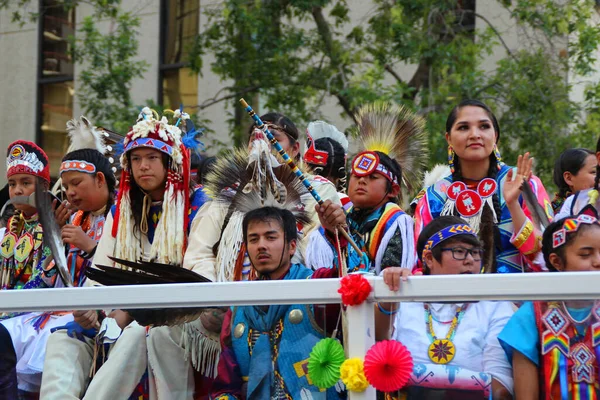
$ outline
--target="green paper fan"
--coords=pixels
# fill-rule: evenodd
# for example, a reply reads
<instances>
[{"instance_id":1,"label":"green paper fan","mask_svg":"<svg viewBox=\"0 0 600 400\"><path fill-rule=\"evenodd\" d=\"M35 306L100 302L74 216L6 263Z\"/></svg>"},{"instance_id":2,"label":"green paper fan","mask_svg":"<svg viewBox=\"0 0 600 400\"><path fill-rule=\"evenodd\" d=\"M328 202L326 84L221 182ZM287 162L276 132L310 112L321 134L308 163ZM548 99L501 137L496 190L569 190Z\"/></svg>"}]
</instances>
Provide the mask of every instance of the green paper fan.
<instances>
[{"instance_id":1,"label":"green paper fan","mask_svg":"<svg viewBox=\"0 0 600 400\"><path fill-rule=\"evenodd\" d=\"M343 347L337 340L330 338L321 339L313 348L308 359L308 372L313 384L321 389L327 389L335 385L340 380L340 368L345 359L345 355Z\"/></svg>"}]
</instances>

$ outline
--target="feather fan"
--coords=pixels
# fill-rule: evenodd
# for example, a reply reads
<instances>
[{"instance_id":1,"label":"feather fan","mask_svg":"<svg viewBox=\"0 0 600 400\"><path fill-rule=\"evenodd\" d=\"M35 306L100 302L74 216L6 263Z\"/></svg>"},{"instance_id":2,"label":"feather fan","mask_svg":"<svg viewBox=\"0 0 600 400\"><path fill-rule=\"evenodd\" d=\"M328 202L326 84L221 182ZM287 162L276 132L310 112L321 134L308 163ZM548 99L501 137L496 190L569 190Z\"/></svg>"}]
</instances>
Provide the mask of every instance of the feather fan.
<instances>
[{"instance_id":1,"label":"feather fan","mask_svg":"<svg viewBox=\"0 0 600 400\"><path fill-rule=\"evenodd\" d=\"M109 257L113 261L126 267L130 270L100 265L88 269L84 272L88 278L106 286L159 284L174 283L187 283L210 282L210 280L194 272L181 267L153 262L135 262ZM126 310L140 325L147 326L178 325L195 320L208 308L201 307L154 309L136 309Z\"/></svg>"},{"instance_id":2,"label":"feather fan","mask_svg":"<svg viewBox=\"0 0 600 400\"><path fill-rule=\"evenodd\" d=\"M365 150L381 152L396 160L402 168L403 180L409 190L420 187L422 172L427 162L425 120L411 111L406 107L387 102L376 102L361 107L355 115L357 135L362 141Z\"/></svg>"},{"instance_id":3,"label":"feather fan","mask_svg":"<svg viewBox=\"0 0 600 400\"><path fill-rule=\"evenodd\" d=\"M536 196L533 191L530 185L528 180L524 180L521 186L522 194L527 207L531 213L536 228L543 232L549 224L549 219L546 213L543 208L539 203Z\"/></svg>"},{"instance_id":4,"label":"feather fan","mask_svg":"<svg viewBox=\"0 0 600 400\"><path fill-rule=\"evenodd\" d=\"M41 178L37 178L35 190L35 203L38 214L39 221L43 228L43 240L50 249L59 275L63 282L65 287L69 287L73 286L72 278L67 267L65 248L61 238L61 230L56 222L52 205L52 195L44 189L45 182Z\"/></svg>"}]
</instances>

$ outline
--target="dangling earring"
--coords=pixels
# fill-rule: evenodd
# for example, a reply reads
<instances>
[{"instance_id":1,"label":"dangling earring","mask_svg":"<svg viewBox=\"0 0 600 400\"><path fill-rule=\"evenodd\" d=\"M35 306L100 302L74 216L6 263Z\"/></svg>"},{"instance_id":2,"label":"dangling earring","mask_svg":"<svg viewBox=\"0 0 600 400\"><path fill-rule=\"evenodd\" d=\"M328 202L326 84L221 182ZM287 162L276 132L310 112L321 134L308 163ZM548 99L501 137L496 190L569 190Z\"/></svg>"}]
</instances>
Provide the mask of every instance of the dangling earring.
<instances>
[{"instance_id":1,"label":"dangling earring","mask_svg":"<svg viewBox=\"0 0 600 400\"><path fill-rule=\"evenodd\" d=\"M494 154L497 161L497 167L499 171L501 168L502 163L503 165L501 154L496 144L494 146Z\"/></svg>"},{"instance_id":2,"label":"dangling earring","mask_svg":"<svg viewBox=\"0 0 600 400\"><path fill-rule=\"evenodd\" d=\"M449 145L448 148L448 164L452 173L456 172L455 171L454 162L455 154L451 145Z\"/></svg>"}]
</instances>

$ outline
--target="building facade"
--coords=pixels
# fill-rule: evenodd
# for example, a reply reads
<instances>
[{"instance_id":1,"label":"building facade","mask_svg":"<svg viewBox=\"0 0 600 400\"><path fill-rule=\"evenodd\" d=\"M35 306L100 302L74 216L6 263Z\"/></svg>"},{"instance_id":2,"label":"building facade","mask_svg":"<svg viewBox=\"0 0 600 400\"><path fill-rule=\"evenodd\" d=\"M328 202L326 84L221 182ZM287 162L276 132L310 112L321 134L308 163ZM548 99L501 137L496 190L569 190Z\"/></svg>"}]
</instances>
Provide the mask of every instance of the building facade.
<instances>
[{"instance_id":1,"label":"building facade","mask_svg":"<svg viewBox=\"0 0 600 400\"><path fill-rule=\"evenodd\" d=\"M0 11L0 70L5 75L0 81L0 109L5 121L10 121L0 132L0 149L5 149L11 141L20 138L36 141L46 150L51 160L52 175L56 176L59 163L68 146L64 124L70 119L83 113L77 97L80 70L73 64L68 52L68 36L75 35L85 16L92 13L91 6L83 4L68 12L60 7L53 7L61 0L39 0L39 6L46 9L36 22L27 22L22 26L11 21L12 10ZM149 67L143 77L133 81L132 95L135 104L142 105L149 100L173 108L183 104L193 112L194 106L214 97L227 84L210 71L210 55L205 56L203 75L191 74L185 62L188 45L207 22L204 10L220 6L220 0L123 0L123 6L140 18L138 59L145 60ZM519 32L511 23L509 14L494 0L477 0L477 13L493 23L510 49L519 48ZM234 112L226 102L221 102L203 110L204 115L209 116L211 127L220 141L227 140L227 121ZM325 118L343 130L350 126L350 121L343 118L333 98L326 98L320 111ZM373 3L361 0L348 0L351 20L366 23ZM497 60L507 55L505 49L499 46L497 52L484 61L485 68L493 69ZM411 77L416 66L398 66L398 72L404 77ZM97 21L99 29L111 29L107 21ZM211 153L211 136L205 138L207 153ZM3 162L0 171L0 184L6 175ZM37 7L38 0L32 0L31 7ZM482 19L477 19L476 24L484 23ZM34 8L25 12L37 12Z\"/></svg>"}]
</instances>

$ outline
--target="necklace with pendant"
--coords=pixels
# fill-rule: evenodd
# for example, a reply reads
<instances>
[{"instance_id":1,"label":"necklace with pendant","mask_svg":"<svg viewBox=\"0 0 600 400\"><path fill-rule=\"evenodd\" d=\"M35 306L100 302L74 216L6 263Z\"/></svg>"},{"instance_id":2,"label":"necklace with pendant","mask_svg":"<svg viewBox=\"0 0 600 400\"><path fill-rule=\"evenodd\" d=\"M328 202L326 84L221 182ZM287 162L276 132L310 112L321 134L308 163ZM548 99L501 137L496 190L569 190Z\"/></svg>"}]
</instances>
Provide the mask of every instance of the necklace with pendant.
<instances>
[{"instance_id":1,"label":"necklace with pendant","mask_svg":"<svg viewBox=\"0 0 600 400\"><path fill-rule=\"evenodd\" d=\"M437 364L447 364L455 357L456 349L453 340L457 328L465 312L466 306L459 306L452 321L446 337L442 339L436 337L433 327L433 318L429 304L424 304L425 316L425 321L428 335L430 339L431 343L428 349L428 355L431 361Z\"/></svg>"}]
</instances>

